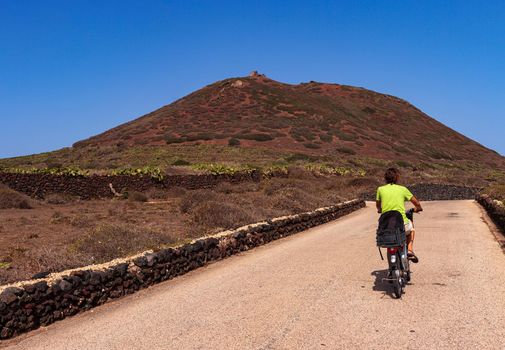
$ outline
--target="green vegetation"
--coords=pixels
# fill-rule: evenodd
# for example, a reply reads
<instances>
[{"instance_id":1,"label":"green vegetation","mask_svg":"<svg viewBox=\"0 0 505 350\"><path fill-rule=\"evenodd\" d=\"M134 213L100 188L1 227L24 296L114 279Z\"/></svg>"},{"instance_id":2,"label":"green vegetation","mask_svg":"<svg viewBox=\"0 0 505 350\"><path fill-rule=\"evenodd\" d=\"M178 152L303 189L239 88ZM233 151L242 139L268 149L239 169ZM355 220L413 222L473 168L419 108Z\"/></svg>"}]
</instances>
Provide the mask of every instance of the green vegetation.
<instances>
[{"instance_id":1,"label":"green vegetation","mask_svg":"<svg viewBox=\"0 0 505 350\"><path fill-rule=\"evenodd\" d=\"M0 170L10 173L31 174L45 174L49 175L70 176L85 176L89 175L89 172L76 167L51 168L37 168L34 167L30 168L4 168Z\"/></svg>"},{"instance_id":2,"label":"green vegetation","mask_svg":"<svg viewBox=\"0 0 505 350\"><path fill-rule=\"evenodd\" d=\"M337 175L341 176L348 175L358 176L362 177L366 175L366 170L362 169L358 169L335 166L327 164L308 164L304 167L308 170L317 173L327 175Z\"/></svg>"},{"instance_id":3,"label":"green vegetation","mask_svg":"<svg viewBox=\"0 0 505 350\"><path fill-rule=\"evenodd\" d=\"M257 168L246 165L240 166L232 166L224 164L212 163L198 163L191 166L191 167L196 170L204 171L210 173L214 175L224 175L222 174L233 175L239 173L249 173L253 171L259 169Z\"/></svg>"},{"instance_id":4,"label":"green vegetation","mask_svg":"<svg viewBox=\"0 0 505 350\"><path fill-rule=\"evenodd\" d=\"M147 166L140 168L126 168L112 171L111 175L119 175L142 176L149 176L154 179L158 181L162 181L164 177L163 173L160 168L156 167L152 167Z\"/></svg>"}]
</instances>

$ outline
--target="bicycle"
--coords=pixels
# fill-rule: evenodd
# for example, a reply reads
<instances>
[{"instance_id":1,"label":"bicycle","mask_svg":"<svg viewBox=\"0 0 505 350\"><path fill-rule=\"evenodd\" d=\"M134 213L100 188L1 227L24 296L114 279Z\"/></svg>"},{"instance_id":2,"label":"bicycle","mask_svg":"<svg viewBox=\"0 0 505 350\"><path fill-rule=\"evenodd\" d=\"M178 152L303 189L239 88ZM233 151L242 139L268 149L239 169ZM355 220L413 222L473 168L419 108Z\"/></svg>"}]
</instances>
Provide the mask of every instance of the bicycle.
<instances>
[{"instance_id":1,"label":"bicycle","mask_svg":"<svg viewBox=\"0 0 505 350\"><path fill-rule=\"evenodd\" d=\"M377 244L382 261L384 259L382 253L381 248L387 248L387 257L389 268L387 277L382 279L383 282L386 281L393 284L393 293L396 299L400 299L408 282L410 282L411 278L410 263L409 264L406 236L403 222L403 218L398 211L384 213L379 220L379 227L377 231ZM410 209L405 213L413 225L413 217L414 209Z\"/></svg>"}]
</instances>

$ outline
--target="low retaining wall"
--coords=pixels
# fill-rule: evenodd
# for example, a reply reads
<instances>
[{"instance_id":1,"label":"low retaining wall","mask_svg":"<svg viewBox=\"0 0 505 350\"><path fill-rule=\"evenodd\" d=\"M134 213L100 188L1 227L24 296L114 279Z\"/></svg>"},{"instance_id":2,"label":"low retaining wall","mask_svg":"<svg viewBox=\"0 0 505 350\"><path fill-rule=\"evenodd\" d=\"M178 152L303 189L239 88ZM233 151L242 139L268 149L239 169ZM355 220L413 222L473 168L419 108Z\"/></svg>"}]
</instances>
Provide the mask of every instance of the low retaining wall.
<instances>
[{"instance_id":1,"label":"low retaining wall","mask_svg":"<svg viewBox=\"0 0 505 350\"><path fill-rule=\"evenodd\" d=\"M481 189L477 188L453 185L435 184L417 184L413 185L406 185L409 189L419 200L424 201L447 200L457 200L474 199ZM376 201L376 193L368 193L363 196L366 200Z\"/></svg>"},{"instance_id":2,"label":"low retaining wall","mask_svg":"<svg viewBox=\"0 0 505 350\"><path fill-rule=\"evenodd\" d=\"M130 191L136 191L143 192L153 188L159 188L182 187L189 189L195 189L210 188L222 182L238 183L243 182L260 181L263 175L258 171L244 173L238 173L231 175L226 174L218 175L205 174L199 175L175 175L165 176L162 181L158 181L148 176L132 176L124 175L110 176L102 175L80 176L67 176L43 174L0 173L0 182L15 190L37 198L43 198L47 195L53 193L65 193L85 199L114 197L109 185L110 183L118 193L126 188ZM282 174L274 174L274 176L279 176Z\"/></svg>"},{"instance_id":3,"label":"low retaining wall","mask_svg":"<svg viewBox=\"0 0 505 350\"><path fill-rule=\"evenodd\" d=\"M35 281L21 282L0 288L0 339L6 339L39 327L48 325L56 321L102 304L110 300L132 293L149 286L175 277L202 266L209 262L219 260L238 253L328 222L348 214L365 206L364 200L353 200L331 207L318 209L312 212L278 218L203 238L179 247L147 252L134 257L114 261L107 264L93 266L52 275L45 279Z\"/></svg>"},{"instance_id":4,"label":"low retaining wall","mask_svg":"<svg viewBox=\"0 0 505 350\"><path fill-rule=\"evenodd\" d=\"M476 198L477 202L483 206L492 220L505 235L505 208L497 204L492 198L487 195L478 195ZM503 242L503 246L505 249L505 242Z\"/></svg>"}]
</instances>

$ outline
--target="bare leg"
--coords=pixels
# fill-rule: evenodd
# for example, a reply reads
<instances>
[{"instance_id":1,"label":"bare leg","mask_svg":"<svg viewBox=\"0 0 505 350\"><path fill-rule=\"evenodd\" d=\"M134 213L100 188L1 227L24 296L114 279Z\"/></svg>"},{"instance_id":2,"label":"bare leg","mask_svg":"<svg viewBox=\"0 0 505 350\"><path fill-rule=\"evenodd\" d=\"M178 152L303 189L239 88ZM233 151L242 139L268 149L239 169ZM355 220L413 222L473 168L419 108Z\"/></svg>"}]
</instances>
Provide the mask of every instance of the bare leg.
<instances>
[{"instance_id":1,"label":"bare leg","mask_svg":"<svg viewBox=\"0 0 505 350\"><path fill-rule=\"evenodd\" d=\"M407 236L407 242L408 250L409 252L413 252L413 244L415 236L415 229L412 229L411 233L408 235Z\"/></svg>"},{"instance_id":2,"label":"bare leg","mask_svg":"<svg viewBox=\"0 0 505 350\"><path fill-rule=\"evenodd\" d=\"M414 254L413 249L413 244L415 236L415 230L413 229L409 235L407 237L407 244L409 260L410 260L414 263L418 263L419 261L418 257Z\"/></svg>"}]
</instances>

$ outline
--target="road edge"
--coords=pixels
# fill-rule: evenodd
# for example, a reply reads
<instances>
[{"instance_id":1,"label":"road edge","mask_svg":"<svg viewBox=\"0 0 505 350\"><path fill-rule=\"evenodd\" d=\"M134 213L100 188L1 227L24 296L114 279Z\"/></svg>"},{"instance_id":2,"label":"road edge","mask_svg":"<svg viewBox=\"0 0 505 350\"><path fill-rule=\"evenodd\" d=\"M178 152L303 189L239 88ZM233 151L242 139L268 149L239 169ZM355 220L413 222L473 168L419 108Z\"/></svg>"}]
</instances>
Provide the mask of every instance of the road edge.
<instances>
[{"instance_id":1,"label":"road edge","mask_svg":"<svg viewBox=\"0 0 505 350\"><path fill-rule=\"evenodd\" d=\"M478 199L475 202L481 213L481 217L488 227L497 242L502 249L502 251L505 255L505 234L498 226L493 220L490 216L489 213L484 206L480 203Z\"/></svg>"}]
</instances>

